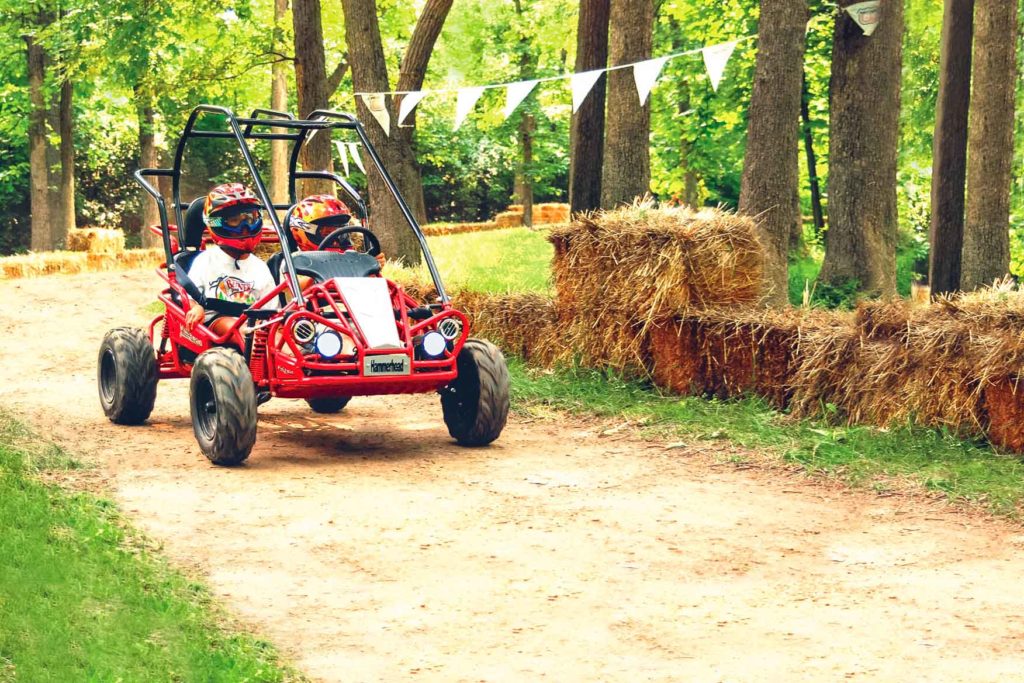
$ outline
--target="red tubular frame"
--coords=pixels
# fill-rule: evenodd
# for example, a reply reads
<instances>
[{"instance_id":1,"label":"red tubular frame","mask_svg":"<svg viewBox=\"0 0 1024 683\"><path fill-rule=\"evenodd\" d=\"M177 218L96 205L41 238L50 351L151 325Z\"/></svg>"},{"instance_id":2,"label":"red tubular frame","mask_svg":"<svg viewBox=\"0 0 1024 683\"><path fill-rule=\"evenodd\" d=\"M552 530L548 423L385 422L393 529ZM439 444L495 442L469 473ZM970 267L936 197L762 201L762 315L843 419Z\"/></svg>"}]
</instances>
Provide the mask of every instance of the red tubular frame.
<instances>
[{"instance_id":1,"label":"red tubular frame","mask_svg":"<svg viewBox=\"0 0 1024 683\"><path fill-rule=\"evenodd\" d=\"M291 301L268 321L255 323L249 355L250 370L257 387L281 398L311 398L429 392L439 390L457 377L456 359L469 334L469 322L464 314L445 303L428 319L412 324L407 310L418 305L400 286L388 281L392 308L401 314L396 322L402 348L370 349L355 318L346 319L348 304L334 279L308 287L304 292L306 304L303 308ZM183 329L184 317L192 304L190 298L171 273L157 272L169 285L158 297L165 304L165 312L153 319L149 328L150 338L157 344L157 325L161 323L158 362L160 379L190 378L192 363L182 359L181 350L186 349L197 355L214 346L233 346L241 351L246 349L242 329L249 322L243 314L223 336L217 337L202 323L190 331ZM294 342L293 331L296 322L304 319L348 337L355 344L355 354L336 360L325 360L315 353L306 353ZM414 337L434 329L445 318L457 318L463 331L441 358L433 360L417 360ZM393 376L367 376L363 375L364 359L376 355L400 355L409 356L410 374ZM252 308L261 308L289 289L286 277L273 291L254 304Z\"/></svg>"}]
</instances>

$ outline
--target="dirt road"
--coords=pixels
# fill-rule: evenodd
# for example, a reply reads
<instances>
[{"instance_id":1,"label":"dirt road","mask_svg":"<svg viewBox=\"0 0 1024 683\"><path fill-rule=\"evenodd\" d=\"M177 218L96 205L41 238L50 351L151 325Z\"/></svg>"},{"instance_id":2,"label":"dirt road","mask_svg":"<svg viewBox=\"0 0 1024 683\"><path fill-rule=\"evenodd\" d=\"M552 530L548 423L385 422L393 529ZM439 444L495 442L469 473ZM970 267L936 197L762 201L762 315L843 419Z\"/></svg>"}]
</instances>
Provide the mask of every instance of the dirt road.
<instances>
[{"instance_id":1,"label":"dirt road","mask_svg":"<svg viewBox=\"0 0 1024 683\"><path fill-rule=\"evenodd\" d=\"M313 679L336 681L670 681L896 680L987 681L1024 679L1024 531L914 503L839 492L774 475L718 467L692 450L604 438L584 423L513 422L495 447L473 450L456 448L446 436L435 397L355 399L339 417L314 416L299 402L274 401L262 407L259 440L247 466L229 471L209 466L194 444L187 411L187 383L163 383L150 425L138 428L114 427L103 418L96 396L94 363L99 340L110 326L143 322L158 281L153 274L140 272L0 282L0 353L5 379L0 385L0 405L19 414L78 454L96 458L122 508L179 563L198 569L230 610L276 644Z\"/></svg>"}]
</instances>

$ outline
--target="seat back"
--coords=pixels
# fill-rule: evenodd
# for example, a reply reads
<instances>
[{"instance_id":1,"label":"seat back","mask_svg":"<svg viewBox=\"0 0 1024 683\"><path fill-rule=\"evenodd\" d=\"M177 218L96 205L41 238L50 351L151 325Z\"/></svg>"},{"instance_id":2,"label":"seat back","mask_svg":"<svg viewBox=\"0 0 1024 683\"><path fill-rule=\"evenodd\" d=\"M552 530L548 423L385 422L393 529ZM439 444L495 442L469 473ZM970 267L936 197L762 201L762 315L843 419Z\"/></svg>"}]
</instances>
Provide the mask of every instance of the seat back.
<instances>
[{"instance_id":1,"label":"seat back","mask_svg":"<svg viewBox=\"0 0 1024 683\"><path fill-rule=\"evenodd\" d=\"M191 202L186 212L184 220L184 227L179 237L182 248L187 248L196 250L200 248L202 243L202 238L206 228L203 218L203 214L205 202L205 197L199 197Z\"/></svg>"}]
</instances>

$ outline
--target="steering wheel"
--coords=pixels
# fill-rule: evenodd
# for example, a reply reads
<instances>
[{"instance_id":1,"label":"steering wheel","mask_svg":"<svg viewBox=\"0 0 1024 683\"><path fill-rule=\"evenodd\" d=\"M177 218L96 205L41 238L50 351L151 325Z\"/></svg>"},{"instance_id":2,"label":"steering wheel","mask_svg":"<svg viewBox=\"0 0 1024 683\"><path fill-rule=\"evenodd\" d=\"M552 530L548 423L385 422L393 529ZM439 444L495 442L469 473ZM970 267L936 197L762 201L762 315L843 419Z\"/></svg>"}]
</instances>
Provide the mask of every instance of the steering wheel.
<instances>
[{"instance_id":1,"label":"steering wheel","mask_svg":"<svg viewBox=\"0 0 1024 683\"><path fill-rule=\"evenodd\" d=\"M367 228L356 226L350 226L337 229L325 237L319 244L318 251L326 251L334 242L338 242L338 248L341 248L341 239L351 234L361 234L364 238L364 253L374 257L381 253L380 243L377 237Z\"/></svg>"}]
</instances>

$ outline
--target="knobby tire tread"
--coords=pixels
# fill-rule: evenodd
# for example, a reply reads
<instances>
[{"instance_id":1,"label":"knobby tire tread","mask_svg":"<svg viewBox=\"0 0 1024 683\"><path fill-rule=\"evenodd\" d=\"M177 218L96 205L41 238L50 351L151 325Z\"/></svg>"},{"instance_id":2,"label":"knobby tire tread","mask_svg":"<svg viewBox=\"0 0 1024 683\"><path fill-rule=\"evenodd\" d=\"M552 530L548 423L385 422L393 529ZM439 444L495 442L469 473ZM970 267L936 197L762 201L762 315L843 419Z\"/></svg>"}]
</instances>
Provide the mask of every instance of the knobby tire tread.
<instances>
[{"instance_id":1,"label":"knobby tire tread","mask_svg":"<svg viewBox=\"0 0 1024 683\"><path fill-rule=\"evenodd\" d=\"M140 425L148 419L155 405L158 379L156 355L147 333L139 328L121 327L109 331L101 344L98 372L102 373L102 363L105 352L109 348L113 355L116 372L116 378L112 400L109 405L100 397L105 414L113 423L125 425Z\"/></svg>"}]
</instances>

